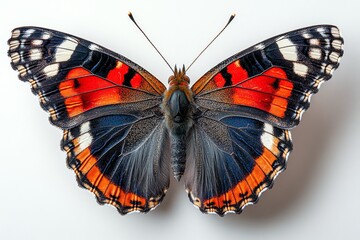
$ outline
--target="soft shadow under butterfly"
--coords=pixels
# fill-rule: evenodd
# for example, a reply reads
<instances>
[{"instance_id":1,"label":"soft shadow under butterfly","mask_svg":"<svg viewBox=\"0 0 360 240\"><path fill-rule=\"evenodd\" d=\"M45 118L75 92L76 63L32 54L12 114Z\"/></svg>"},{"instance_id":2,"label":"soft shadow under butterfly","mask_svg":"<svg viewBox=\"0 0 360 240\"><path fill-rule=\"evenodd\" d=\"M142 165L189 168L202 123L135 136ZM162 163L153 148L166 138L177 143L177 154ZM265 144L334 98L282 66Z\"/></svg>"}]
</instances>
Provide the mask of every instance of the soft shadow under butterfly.
<instances>
[{"instance_id":1,"label":"soft shadow under butterfly","mask_svg":"<svg viewBox=\"0 0 360 240\"><path fill-rule=\"evenodd\" d=\"M162 200L169 186L171 171L177 180L183 177L189 200L204 213L216 213L221 216L229 212L240 213L246 205L256 202L263 191L271 187L275 178L285 167L287 158L292 148L292 144L289 130L298 124L304 111L308 108L311 96L318 91L321 84L330 78L343 53L343 40L337 27L329 25L319 25L288 32L266 40L232 56L211 69L189 88L189 79L184 68L174 70L174 75L170 76L168 89L157 79L143 68L124 57L98 45L77 37L56 31L37 27L22 27L14 29L8 45L13 68L19 71L19 78L30 83L34 94L39 96L42 107L50 113L50 122L64 130L61 146L67 153L67 164L75 171L79 185L94 193L99 203L107 203L116 207L121 214L137 211L146 212L156 207Z\"/></svg>"}]
</instances>

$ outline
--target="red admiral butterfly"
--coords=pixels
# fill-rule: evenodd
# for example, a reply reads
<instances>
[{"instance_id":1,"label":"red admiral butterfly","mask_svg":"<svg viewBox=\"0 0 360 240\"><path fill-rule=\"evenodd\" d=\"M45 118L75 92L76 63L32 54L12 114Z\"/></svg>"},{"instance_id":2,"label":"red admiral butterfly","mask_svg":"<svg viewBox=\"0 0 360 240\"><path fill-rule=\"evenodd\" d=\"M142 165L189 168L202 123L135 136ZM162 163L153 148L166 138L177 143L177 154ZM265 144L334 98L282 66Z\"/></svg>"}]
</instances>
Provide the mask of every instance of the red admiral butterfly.
<instances>
[{"instance_id":1,"label":"red admiral butterfly","mask_svg":"<svg viewBox=\"0 0 360 240\"><path fill-rule=\"evenodd\" d=\"M157 79L143 68L121 55L83 39L57 31L36 27L22 27L14 29L9 44L10 48L8 53L12 61L11 66L18 71L20 80L30 82L33 93L39 96L42 108L50 112L50 122L64 130L61 146L67 153L67 164L75 171L79 185L94 193L99 203L107 203L116 207L122 215L133 211L146 212L156 207L162 200L169 186L171 171L177 180L183 176L187 193L191 202L203 212L223 215L228 212L240 213L247 204L255 203L262 192L272 186L274 179L285 167L287 158L292 148L292 144L289 130L298 124L304 111L309 107L310 97L317 92L321 84L331 77L343 53L343 40L337 27L329 25L319 25L293 31L276 36L236 54L220 63L205 74L190 88L185 68L175 69L174 75L170 76L168 89Z\"/></svg>"}]
</instances>

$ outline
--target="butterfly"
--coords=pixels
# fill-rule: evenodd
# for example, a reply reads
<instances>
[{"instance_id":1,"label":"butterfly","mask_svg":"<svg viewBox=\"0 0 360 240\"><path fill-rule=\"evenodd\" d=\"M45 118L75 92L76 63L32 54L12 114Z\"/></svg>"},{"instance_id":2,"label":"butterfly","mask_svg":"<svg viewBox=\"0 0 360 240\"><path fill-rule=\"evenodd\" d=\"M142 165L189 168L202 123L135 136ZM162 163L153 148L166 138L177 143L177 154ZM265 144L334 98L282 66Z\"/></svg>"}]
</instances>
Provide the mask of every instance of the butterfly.
<instances>
[{"instance_id":1,"label":"butterfly","mask_svg":"<svg viewBox=\"0 0 360 240\"><path fill-rule=\"evenodd\" d=\"M74 170L79 185L93 192L100 204L112 204L122 214L133 212L147 212L153 209L162 201L169 186L171 174L178 180L183 178L190 201L204 213L215 213L221 216L229 212L241 213L246 205L257 202L261 193L272 186L276 176L285 169L287 158L293 147L289 130L298 124L303 113L308 109L311 96L317 93L322 83L330 79L343 53L343 40L337 27L330 25L317 25L296 30L270 38L232 56L212 68L190 87L190 80L184 67L174 70L168 81L168 88L145 69L123 56L89 41L57 31L38 27L22 27L14 29L8 43L12 67L19 72L20 79L31 84L32 92L39 96L41 107L50 114L49 121L63 130L62 148L67 154L67 165Z\"/></svg>"}]
</instances>

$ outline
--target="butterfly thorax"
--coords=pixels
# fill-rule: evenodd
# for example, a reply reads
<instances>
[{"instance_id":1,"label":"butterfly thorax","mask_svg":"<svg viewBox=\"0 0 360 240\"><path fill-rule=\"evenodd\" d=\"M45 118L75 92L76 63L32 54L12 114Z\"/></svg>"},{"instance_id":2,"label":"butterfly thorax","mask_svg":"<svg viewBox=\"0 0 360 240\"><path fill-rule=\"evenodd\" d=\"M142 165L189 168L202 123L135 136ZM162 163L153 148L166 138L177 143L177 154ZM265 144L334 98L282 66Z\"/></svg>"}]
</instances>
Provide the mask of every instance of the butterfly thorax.
<instances>
[{"instance_id":1,"label":"butterfly thorax","mask_svg":"<svg viewBox=\"0 0 360 240\"><path fill-rule=\"evenodd\" d=\"M193 103L192 93L189 87L190 78L185 74L185 70L184 66L182 70L177 70L176 67L173 75L169 77L169 89L164 94L162 105L162 109L164 113L166 125L171 137L171 146L172 168L175 178L179 181L185 169L186 147L186 137L193 123L192 119L193 109L192 101Z\"/></svg>"}]
</instances>

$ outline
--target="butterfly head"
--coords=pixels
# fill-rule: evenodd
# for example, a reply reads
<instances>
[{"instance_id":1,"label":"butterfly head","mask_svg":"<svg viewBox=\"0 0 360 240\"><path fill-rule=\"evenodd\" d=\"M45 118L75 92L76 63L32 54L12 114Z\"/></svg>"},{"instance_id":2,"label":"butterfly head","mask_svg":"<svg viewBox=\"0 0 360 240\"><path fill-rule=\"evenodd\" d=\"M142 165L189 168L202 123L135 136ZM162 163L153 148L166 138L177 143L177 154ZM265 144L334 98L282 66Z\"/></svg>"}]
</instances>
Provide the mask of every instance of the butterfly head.
<instances>
[{"instance_id":1,"label":"butterfly head","mask_svg":"<svg viewBox=\"0 0 360 240\"><path fill-rule=\"evenodd\" d=\"M188 86L190 82L190 80L188 76L186 74L185 66L183 65L182 69L177 69L177 68L176 64L174 70L174 75L173 75L169 77L168 82L170 86L177 85L184 85Z\"/></svg>"}]
</instances>

